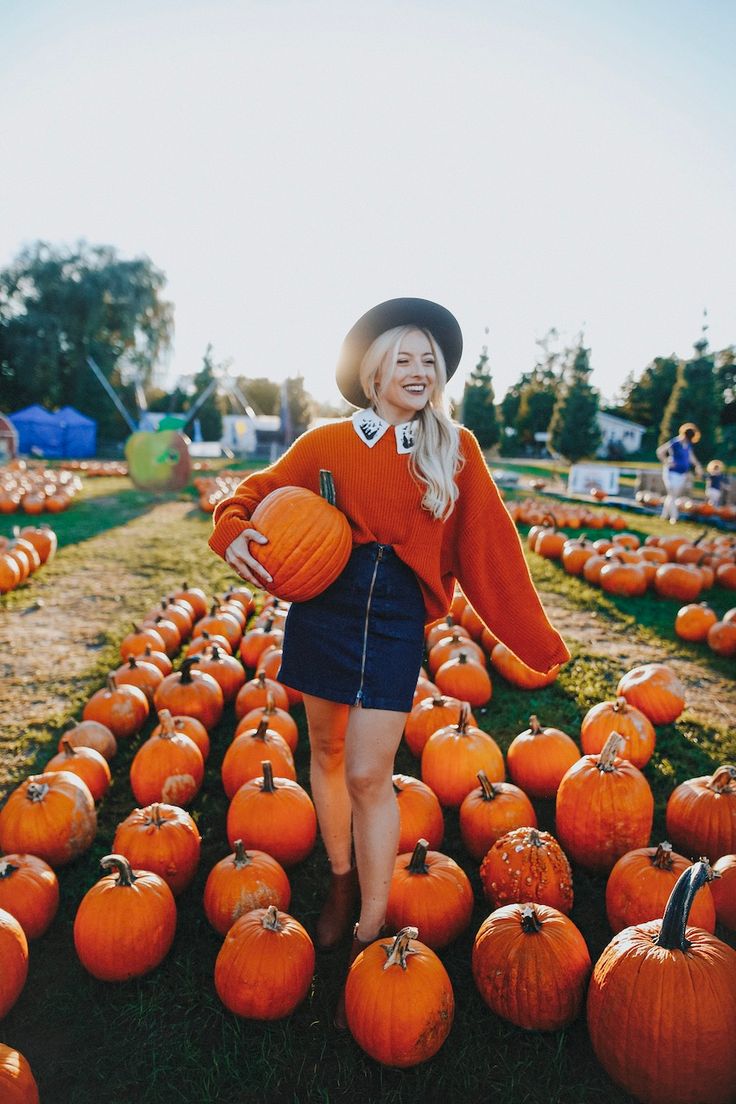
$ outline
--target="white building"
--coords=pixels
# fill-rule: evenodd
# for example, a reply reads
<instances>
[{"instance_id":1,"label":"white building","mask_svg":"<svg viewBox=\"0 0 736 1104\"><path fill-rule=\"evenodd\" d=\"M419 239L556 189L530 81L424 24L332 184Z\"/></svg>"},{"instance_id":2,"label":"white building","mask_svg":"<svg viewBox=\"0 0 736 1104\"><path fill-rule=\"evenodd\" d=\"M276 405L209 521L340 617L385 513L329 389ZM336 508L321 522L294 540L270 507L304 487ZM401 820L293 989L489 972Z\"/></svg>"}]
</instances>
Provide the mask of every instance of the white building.
<instances>
[{"instance_id":1,"label":"white building","mask_svg":"<svg viewBox=\"0 0 736 1104\"><path fill-rule=\"evenodd\" d=\"M223 415L221 444L237 455L255 453L262 445L266 439L269 443L277 437L280 432L281 422L279 415L261 415L251 416L243 414Z\"/></svg>"},{"instance_id":2,"label":"white building","mask_svg":"<svg viewBox=\"0 0 736 1104\"><path fill-rule=\"evenodd\" d=\"M601 430L602 440L596 455L602 458L608 458L612 450L625 454L631 454L639 450L646 427L619 416L599 411L597 415L598 424Z\"/></svg>"}]
</instances>

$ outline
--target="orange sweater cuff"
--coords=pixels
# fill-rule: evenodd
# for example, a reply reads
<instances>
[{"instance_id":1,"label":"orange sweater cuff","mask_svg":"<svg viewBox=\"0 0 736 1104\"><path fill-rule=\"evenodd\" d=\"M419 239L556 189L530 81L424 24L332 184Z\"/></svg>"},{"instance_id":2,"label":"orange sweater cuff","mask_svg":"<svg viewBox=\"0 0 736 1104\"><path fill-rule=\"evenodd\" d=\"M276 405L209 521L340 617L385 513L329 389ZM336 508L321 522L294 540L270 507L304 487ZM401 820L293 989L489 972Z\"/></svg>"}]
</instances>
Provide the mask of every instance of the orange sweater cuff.
<instances>
[{"instance_id":1,"label":"orange sweater cuff","mask_svg":"<svg viewBox=\"0 0 736 1104\"><path fill-rule=\"evenodd\" d=\"M208 541L209 547L216 553L222 557L229 546L248 526L247 520L241 517L226 514L216 525Z\"/></svg>"}]
</instances>

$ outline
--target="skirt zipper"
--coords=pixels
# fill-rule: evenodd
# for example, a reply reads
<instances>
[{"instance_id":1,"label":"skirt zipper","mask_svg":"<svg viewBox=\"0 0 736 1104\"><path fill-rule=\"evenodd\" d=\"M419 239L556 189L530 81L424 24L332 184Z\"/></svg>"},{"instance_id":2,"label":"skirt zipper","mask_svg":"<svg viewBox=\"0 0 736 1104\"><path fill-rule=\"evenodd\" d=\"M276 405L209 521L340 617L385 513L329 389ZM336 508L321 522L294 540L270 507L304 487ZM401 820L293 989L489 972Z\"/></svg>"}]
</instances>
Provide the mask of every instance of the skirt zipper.
<instances>
[{"instance_id":1,"label":"skirt zipper","mask_svg":"<svg viewBox=\"0 0 736 1104\"><path fill-rule=\"evenodd\" d=\"M368 628L371 604L379 564L382 559L384 546L378 545L377 553L367 599L363 635L363 642L360 673L360 679L359 688L355 699L354 706L360 705L362 700L368 637Z\"/></svg>"}]
</instances>

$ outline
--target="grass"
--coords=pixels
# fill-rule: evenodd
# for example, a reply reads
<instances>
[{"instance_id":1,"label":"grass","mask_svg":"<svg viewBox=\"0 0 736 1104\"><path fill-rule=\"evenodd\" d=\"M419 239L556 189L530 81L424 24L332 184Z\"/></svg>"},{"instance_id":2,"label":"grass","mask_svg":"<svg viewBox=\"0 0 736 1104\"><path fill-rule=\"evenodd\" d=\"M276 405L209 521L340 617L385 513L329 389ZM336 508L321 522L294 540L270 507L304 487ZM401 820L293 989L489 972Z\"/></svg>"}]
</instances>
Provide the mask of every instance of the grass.
<instances>
[{"instance_id":1,"label":"grass","mask_svg":"<svg viewBox=\"0 0 736 1104\"><path fill-rule=\"evenodd\" d=\"M441 954L457 996L455 1024L446 1043L431 1063L403 1072L380 1067L329 1025L343 970L342 954L318 955L314 984L306 1001L285 1021L271 1024L240 1021L221 1006L212 983L214 962L222 941L206 922L201 903L207 872L228 850L225 831L226 802L220 780L220 764L235 724L231 707L214 733L204 786L190 810L202 833L202 858L196 880L178 900L178 927L174 946L164 962L148 977L121 985L99 983L85 973L73 952L72 925L80 899L99 876L99 858L110 850L115 828L135 805L128 781L129 763L146 733L122 745L112 765L114 785L100 806L98 836L90 852L59 873L62 899L58 916L45 936L32 945L28 985L3 1023L2 1040L18 1047L31 1062L45 1103L53 1104L216 1104L371 1100L391 1104L446 1098L471 1101L492 1097L497 1104L630 1104L630 1098L610 1082L592 1055L583 1019L557 1034L526 1033L493 1016L478 997L469 968L473 936L489 910L482 897L477 867L462 850L456 811L447 811L444 850L465 868L475 891L476 905L469 931ZM83 701L99 685L131 618L187 576L210 593L220 591L229 572L205 547L210 520L193 511L182 523L178 542L153 534L144 556L122 566L140 577L136 609L121 609L119 621L111 623L103 647L70 696L68 714L57 718L29 749L29 769L39 769L48 757L68 716L79 715ZM492 703L475 714L504 750L533 713L577 738L581 718L591 705L612 695L621 672L614 658L592 657L579 648L554 684L536 692L520 692L496 678ZM712 771L723 750L736 756L736 741L716 727L688 722L659 728L656 754L645 771L656 797L654 839L663 838L665 802L676 781ZM583 931L594 961L610 937L604 910L604 879L576 868L573 919ZM328 868L321 844L311 856L289 872L293 894L290 910L309 928L316 918ZM581 583L564 591L568 600L602 611L614 632L646 630L656 635L666 631L655 602L636 611L599 605L605 596ZM82 501L60 519L70 523L64 558L49 567L61 587L65 571L86 565L88 528L72 514L86 505ZM133 500L104 491L95 497L97 533L118 525ZM531 556L536 577L545 587L569 581L557 566ZM301 733L296 759L299 781L308 788L308 751L302 710L295 710ZM396 771L418 776L420 766L403 744L397 756ZM537 802L541 827L553 828L552 802Z\"/></svg>"}]
</instances>

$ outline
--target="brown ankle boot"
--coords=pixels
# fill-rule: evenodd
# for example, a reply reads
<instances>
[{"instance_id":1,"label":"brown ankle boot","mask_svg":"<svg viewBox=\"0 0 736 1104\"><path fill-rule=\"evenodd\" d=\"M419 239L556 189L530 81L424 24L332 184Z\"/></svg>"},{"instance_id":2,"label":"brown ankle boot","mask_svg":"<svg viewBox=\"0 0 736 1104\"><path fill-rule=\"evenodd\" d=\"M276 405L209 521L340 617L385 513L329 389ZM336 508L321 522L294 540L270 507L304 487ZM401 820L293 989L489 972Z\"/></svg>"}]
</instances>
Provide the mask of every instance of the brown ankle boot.
<instances>
[{"instance_id":1,"label":"brown ankle boot","mask_svg":"<svg viewBox=\"0 0 736 1104\"><path fill-rule=\"evenodd\" d=\"M327 896L316 925L315 933L317 947L322 950L330 950L339 944L351 929L353 921L353 914L358 892L357 870L353 868L342 874L332 874Z\"/></svg>"},{"instance_id":2,"label":"brown ankle boot","mask_svg":"<svg viewBox=\"0 0 736 1104\"><path fill-rule=\"evenodd\" d=\"M361 952L379 937L378 935L372 939L365 941L361 940L357 935L357 931L358 925L356 924L353 931L353 937L347 963L346 976L350 967ZM334 1026L339 1030L344 1031L348 1028L345 1006L345 983L343 983L337 1005L334 1017Z\"/></svg>"}]
</instances>

